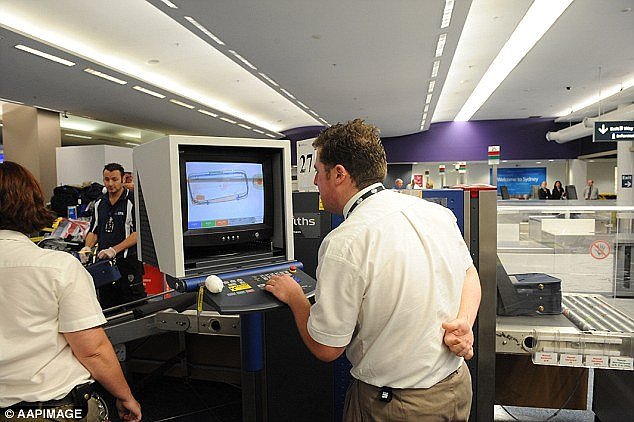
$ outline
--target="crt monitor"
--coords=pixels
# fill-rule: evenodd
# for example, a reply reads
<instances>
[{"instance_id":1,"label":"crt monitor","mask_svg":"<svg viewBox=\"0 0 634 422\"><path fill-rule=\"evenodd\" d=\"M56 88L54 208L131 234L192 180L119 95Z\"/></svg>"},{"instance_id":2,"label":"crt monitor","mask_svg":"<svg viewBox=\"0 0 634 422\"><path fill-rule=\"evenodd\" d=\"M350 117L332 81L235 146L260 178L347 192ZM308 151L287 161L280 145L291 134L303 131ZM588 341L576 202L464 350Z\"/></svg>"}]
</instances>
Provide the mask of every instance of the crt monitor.
<instances>
[{"instance_id":1,"label":"crt monitor","mask_svg":"<svg viewBox=\"0 0 634 422\"><path fill-rule=\"evenodd\" d=\"M272 160L269 151L256 148L240 150L219 147L211 149L197 146L182 146L179 150L182 219L183 239L185 248L193 248L203 246L233 245L251 242L267 242L273 234L273 222L274 218Z\"/></svg>"},{"instance_id":2,"label":"crt monitor","mask_svg":"<svg viewBox=\"0 0 634 422\"><path fill-rule=\"evenodd\" d=\"M135 210L137 218L137 250L142 261L159 268L161 272L176 278L185 277L221 265L228 268L238 265L242 268L260 266L293 260L293 250L290 141L256 139L183 136L170 135L135 147L133 153L135 180Z\"/></svg>"}]
</instances>

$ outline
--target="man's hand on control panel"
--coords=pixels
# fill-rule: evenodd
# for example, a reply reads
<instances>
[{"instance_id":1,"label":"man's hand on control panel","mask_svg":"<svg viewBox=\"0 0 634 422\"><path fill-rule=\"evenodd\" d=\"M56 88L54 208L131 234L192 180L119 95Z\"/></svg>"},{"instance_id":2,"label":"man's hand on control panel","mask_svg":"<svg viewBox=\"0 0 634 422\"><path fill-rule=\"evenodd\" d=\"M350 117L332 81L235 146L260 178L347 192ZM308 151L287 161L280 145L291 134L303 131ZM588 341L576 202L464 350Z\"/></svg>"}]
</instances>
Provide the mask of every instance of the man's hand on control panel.
<instances>
[{"instance_id":1,"label":"man's hand on control panel","mask_svg":"<svg viewBox=\"0 0 634 422\"><path fill-rule=\"evenodd\" d=\"M305 299L304 293L301 286L294 279L287 275L278 275L276 276L272 276L265 285L265 290L273 294L276 298L285 303L288 304L293 300L298 298Z\"/></svg>"}]
</instances>

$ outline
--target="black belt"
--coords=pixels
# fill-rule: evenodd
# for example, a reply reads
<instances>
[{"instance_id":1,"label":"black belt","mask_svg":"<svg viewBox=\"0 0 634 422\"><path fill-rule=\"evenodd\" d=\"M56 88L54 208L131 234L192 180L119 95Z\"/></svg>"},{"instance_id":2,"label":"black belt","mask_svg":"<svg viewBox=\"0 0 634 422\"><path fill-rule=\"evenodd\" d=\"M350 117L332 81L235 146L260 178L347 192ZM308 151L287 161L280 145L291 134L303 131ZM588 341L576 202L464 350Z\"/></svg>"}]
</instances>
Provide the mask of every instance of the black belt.
<instances>
[{"instance_id":1,"label":"black belt","mask_svg":"<svg viewBox=\"0 0 634 422\"><path fill-rule=\"evenodd\" d=\"M37 408L39 409L53 407L57 407L71 404L79 407L84 406L91 396L92 387L92 383L86 383L74 387L67 395L60 399L56 399L45 401L28 402L22 401L9 406L11 408L18 407ZM2 411L6 408L0 408Z\"/></svg>"}]
</instances>

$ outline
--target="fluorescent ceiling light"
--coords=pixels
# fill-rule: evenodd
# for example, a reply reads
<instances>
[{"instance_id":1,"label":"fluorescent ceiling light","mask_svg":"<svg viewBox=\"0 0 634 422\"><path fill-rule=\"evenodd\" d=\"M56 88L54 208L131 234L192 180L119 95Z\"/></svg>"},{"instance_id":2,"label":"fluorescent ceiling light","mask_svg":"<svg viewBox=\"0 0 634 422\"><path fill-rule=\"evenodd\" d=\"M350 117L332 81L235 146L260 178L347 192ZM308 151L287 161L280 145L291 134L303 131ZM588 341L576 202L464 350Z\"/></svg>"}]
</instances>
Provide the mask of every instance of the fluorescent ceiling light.
<instances>
[{"instance_id":1,"label":"fluorescent ceiling light","mask_svg":"<svg viewBox=\"0 0 634 422\"><path fill-rule=\"evenodd\" d=\"M92 139L92 137L90 136L74 134L66 134L66 136L71 137L85 139Z\"/></svg>"},{"instance_id":2,"label":"fluorescent ceiling light","mask_svg":"<svg viewBox=\"0 0 634 422\"><path fill-rule=\"evenodd\" d=\"M445 32L444 34L440 34L439 37L437 44L435 55L435 57L439 57L442 56L446 42L447 35Z\"/></svg>"},{"instance_id":3,"label":"fluorescent ceiling light","mask_svg":"<svg viewBox=\"0 0 634 422\"><path fill-rule=\"evenodd\" d=\"M206 28L201 24L191 17L187 16L183 17L194 25L198 29L217 43L221 45L225 45L225 43L212 33Z\"/></svg>"},{"instance_id":4,"label":"fluorescent ceiling light","mask_svg":"<svg viewBox=\"0 0 634 422\"><path fill-rule=\"evenodd\" d=\"M309 106L308 106L302 102L301 101L297 101L297 105L298 104L304 108L307 109L309 109Z\"/></svg>"},{"instance_id":5,"label":"fluorescent ceiling light","mask_svg":"<svg viewBox=\"0 0 634 422\"><path fill-rule=\"evenodd\" d=\"M237 122L231 119L224 117L219 118L224 121L232 124L236 124Z\"/></svg>"},{"instance_id":6,"label":"fluorescent ceiling light","mask_svg":"<svg viewBox=\"0 0 634 422\"><path fill-rule=\"evenodd\" d=\"M125 142L126 145L129 145L135 147L139 145L139 144L129 142Z\"/></svg>"},{"instance_id":7,"label":"fluorescent ceiling light","mask_svg":"<svg viewBox=\"0 0 634 422\"><path fill-rule=\"evenodd\" d=\"M272 79L265 74L260 72L259 71L259 75L263 77L266 80L273 85L277 87L280 85L277 83Z\"/></svg>"},{"instance_id":8,"label":"fluorescent ceiling light","mask_svg":"<svg viewBox=\"0 0 634 422\"><path fill-rule=\"evenodd\" d=\"M445 0L445 4L441 23L441 29L448 27L450 23L451 18L454 5L454 0Z\"/></svg>"},{"instance_id":9,"label":"fluorescent ceiling light","mask_svg":"<svg viewBox=\"0 0 634 422\"><path fill-rule=\"evenodd\" d=\"M254 70L257 70L257 68L247 60L235 51L234 50L230 50L228 51L232 54L242 62L249 67Z\"/></svg>"},{"instance_id":10,"label":"fluorescent ceiling light","mask_svg":"<svg viewBox=\"0 0 634 422\"><path fill-rule=\"evenodd\" d=\"M195 107L191 105L180 101L175 99L170 99L169 101L180 106L190 109L194 109Z\"/></svg>"},{"instance_id":11,"label":"fluorescent ceiling light","mask_svg":"<svg viewBox=\"0 0 634 422\"><path fill-rule=\"evenodd\" d=\"M266 136L273 138L276 138L276 135L268 133L266 133Z\"/></svg>"},{"instance_id":12,"label":"fluorescent ceiling light","mask_svg":"<svg viewBox=\"0 0 634 422\"><path fill-rule=\"evenodd\" d=\"M69 119L61 118L60 121L60 127L66 129L88 132L95 131L97 127L94 125L88 124L86 123L73 121Z\"/></svg>"},{"instance_id":13,"label":"fluorescent ceiling light","mask_svg":"<svg viewBox=\"0 0 634 422\"><path fill-rule=\"evenodd\" d=\"M430 103L432 98L432 94L427 94L426 99L426 104L429 104Z\"/></svg>"},{"instance_id":14,"label":"fluorescent ceiling light","mask_svg":"<svg viewBox=\"0 0 634 422\"><path fill-rule=\"evenodd\" d=\"M314 111L310 109L308 110L310 114L314 115L315 117L319 117L319 115Z\"/></svg>"},{"instance_id":15,"label":"fluorescent ceiling light","mask_svg":"<svg viewBox=\"0 0 634 422\"><path fill-rule=\"evenodd\" d=\"M329 123L324 119L320 117L319 120L326 125L329 125Z\"/></svg>"},{"instance_id":16,"label":"fluorescent ceiling light","mask_svg":"<svg viewBox=\"0 0 634 422\"><path fill-rule=\"evenodd\" d=\"M623 90L631 88L634 84L634 78L623 83L601 90L601 93L587 98L580 102L562 111L557 114L558 117L563 117L569 114L583 109L596 103L612 96L618 93Z\"/></svg>"},{"instance_id":17,"label":"fluorescent ceiling light","mask_svg":"<svg viewBox=\"0 0 634 422\"><path fill-rule=\"evenodd\" d=\"M264 134L264 132L258 129L255 129L254 127L253 131L261 134Z\"/></svg>"},{"instance_id":18,"label":"fluorescent ceiling light","mask_svg":"<svg viewBox=\"0 0 634 422\"><path fill-rule=\"evenodd\" d=\"M84 71L91 74L121 85L124 85L128 82L120 79L104 73L93 69L91 68L85 68Z\"/></svg>"},{"instance_id":19,"label":"fluorescent ceiling light","mask_svg":"<svg viewBox=\"0 0 634 422\"><path fill-rule=\"evenodd\" d=\"M121 136L137 139L141 139L141 133L139 132L121 132L120 135Z\"/></svg>"},{"instance_id":20,"label":"fluorescent ceiling light","mask_svg":"<svg viewBox=\"0 0 634 422\"><path fill-rule=\"evenodd\" d=\"M240 123L237 125L246 129L250 130L253 128L249 126L241 123Z\"/></svg>"},{"instance_id":21,"label":"fluorescent ceiling light","mask_svg":"<svg viewBox=\"0 0 634 422\"><path fill-rule=\"evenodd\" d=\"M168 0L159 0L166 5L171 8L176 9L178 8L175 4Z\"/></svg>"},{"instance_id":22,"label":"fluorescent ceiling light","mask_svg":"<svg viewBox=\"0 0 634 422\"><path fill-rule=\"evenodd\" d=\"M214 113L211 112L203 109L198 109L197 111L203 114L205 114L212 117L218 117L218 114Z\"/></svg>"},{"instance_id":23,"label":"fluorescent ceiling light","mask_svg":"<svg viewBox=\"0 0 634 422\"><path fill-rule=\"evenodd\" d=\"M138 86L133 86L132 88L136 90L161 99L165 98L166 96L157 92Z\"/></svg>"},{"instance_id":24,"label":"fluorescent ceiling light","mask_svg":"<svg viewBox=\"0 0 634 422\"><path fill-rule=\"evenodd\" d=\"M293 99L295 99L295 96L290 93L290 92L283 88L281 88L280 91L287 95L289 97Z\"/></svg>"},{"instance_id":25,"label":"fluorescent ceiling light","mask_svg":"<svg viewBox=\"0 0 634 422\"><path fill-rule=\"evenodd\" d=\"M75 66L75 63L71 61L63 59L54 55L37 50L20 44L14 46L15 48L47 59L67 66Z\"/></svg>"},{"instance_id":26,"label":"fluorescent ceiling light","mask_svg":"<svg viewBox=\"0 0 634 422\"><path fill-rule=\"evenodd\" d=\"M429 104L426 104L423 111L426 112L428 112L429 108Z\"/></svg>"},{"instance_id":27,"label":"fluorescent ceiling light","mask_svg":"<svg viewBox=\"0 0 634 422\"><path fill-rule=\"evenodd\" d=\"M437 60L433 62L433 67L432 69L431 78L436 78L438 74L440 64L440 60Z\"/></svg>"},{"instance_id":28,"label":"fluorescent ceiling light","mask_svg":"<svg viewBox=\"0 0 634 422\"><path fill-rule=\"evenodd\" d=\"M422 118L424 120L426 120L427 116L427 113L423 113Z\"/></svg>"},{"instance_id":29,"label":"fluorescent ceiling light","mask_svg":"<svg viewBox=\"0 0 634 422\"><path fill-rule=\"evenodd\" d=\"M433 92L435 85L435 80L433 80L429 82L428 91L429 93Z\"/></svg>"},{"instance_id":30,"label":"fluorescent ceiling light","mask_svg":"<svg viewBox=\"0 0 634 422\"><path fill-rule=\"evenodd\" d=\"M535 0L515 30L488 69L453 121L468 121L523 58L548 30L572 2L572 0Z\"/></svg>"}]
</instances>

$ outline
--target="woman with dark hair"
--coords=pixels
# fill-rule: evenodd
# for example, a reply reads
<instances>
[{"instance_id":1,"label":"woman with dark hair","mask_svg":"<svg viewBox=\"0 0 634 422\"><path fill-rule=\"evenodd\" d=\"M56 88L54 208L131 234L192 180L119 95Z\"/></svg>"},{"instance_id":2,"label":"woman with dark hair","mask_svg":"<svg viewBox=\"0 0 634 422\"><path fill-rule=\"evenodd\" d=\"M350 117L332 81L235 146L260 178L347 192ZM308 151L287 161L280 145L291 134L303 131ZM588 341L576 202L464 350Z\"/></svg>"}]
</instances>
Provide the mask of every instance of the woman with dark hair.
<instances>
[{"instance_id":1,"label":"woman with dark hair","mask_svg":"<svg viewBox=\"0 0 634 422\"><path fill-rule=\"evenodd\" d=\"M113 349L101 326L106 320L98 303L92 279L77 259L65 252L41 249L28 239L27 235L41 230L52 222L54 216L45 208L43 193L37 181L27 169L13 162L0 163L0 384L0 414L5 415L42 409L55 420L66 418L87 421L108 421L108 410L102 398L91 390L91 384L96 380L115 397L119 416L128 422L141 420L141 407L131 393Z\"/></svg>"},{"instance_id":2,"label":"woman with dark hair","mask_svg":"<svg viewBox=\"0 0 634 422\"><path fill-rule=\"evenodd\" d=\"M565 191L561 183L561 181L557 180L554 184L553 189L551 195L551 199L559 200L560 199L565 199Z\"/></svg>"}]
</instances>

